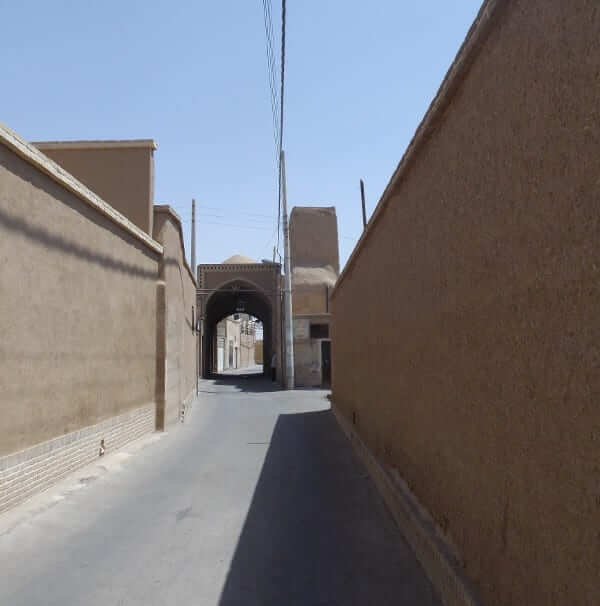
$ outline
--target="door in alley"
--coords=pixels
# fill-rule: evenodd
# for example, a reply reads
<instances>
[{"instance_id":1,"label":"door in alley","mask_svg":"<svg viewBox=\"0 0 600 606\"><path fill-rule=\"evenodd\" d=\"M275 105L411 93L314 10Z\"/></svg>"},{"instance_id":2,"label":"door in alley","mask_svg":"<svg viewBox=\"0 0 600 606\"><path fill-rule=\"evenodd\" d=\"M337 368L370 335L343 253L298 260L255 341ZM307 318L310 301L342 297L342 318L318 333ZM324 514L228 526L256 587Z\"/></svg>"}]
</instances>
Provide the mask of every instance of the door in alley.
<instances>
[{"instance_id":1,"label":"door in alley","mask_svg":"<svg viewBox=\"0 0 600 606\"><path fill-rule=\"evenodd\" d=\"M321 364L322 386L326 387L330 386L331 382L331 341L327 340L321 340Z\"/></svg>"}]
</instances>

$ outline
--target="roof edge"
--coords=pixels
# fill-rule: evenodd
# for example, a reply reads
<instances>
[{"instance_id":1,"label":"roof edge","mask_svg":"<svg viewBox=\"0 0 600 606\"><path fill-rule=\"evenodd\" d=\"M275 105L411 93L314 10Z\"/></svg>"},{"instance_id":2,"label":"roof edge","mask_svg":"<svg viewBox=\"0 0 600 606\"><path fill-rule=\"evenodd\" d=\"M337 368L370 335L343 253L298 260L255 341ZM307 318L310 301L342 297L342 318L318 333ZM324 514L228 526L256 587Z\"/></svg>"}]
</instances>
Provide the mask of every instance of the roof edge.
<instances>
[{"instance_id":1,"label":"roof edge","mask_svg":"<svg viewBox=\"0 0 600 606\"><path fill-rule=\"evenodd\" d=\"M290 214L296 213L318 211L325 211L336 215L336 208L335 204L330 206L296 206L292 207Z\"/></svg>"},{"instance_id":2,"label":"roof edge","mask_svg":"<svg viewBox=\"0 0 600 606\"><path fill-rule=\"evenodd\" d=\"M133 140L86 140L64 141L43 141L31 142L31 144L41 150L80 149L101 149L124 148L149 148L153 150L158 149L158 144L152 139L135 139Z\"/></svg>"},{"instance_id":3,"label":"roof edge","mask_svg":"<svg viewBox=\"0 0 600 606\"><path fill-rule=\"evenodd\" d=\"M167 214L177 223L183 255L183 262L196 288L197 288L198 284L197 280L190 266L189 266L185 252L185 246L183 232L183 223L180 217L170 205L153 205L153 212Z\"/></svg>"},{"instance_id":4,"label":"roof edge","mask_svg":"<svg viewBox=\"0 0 600 606\"><path fill-rule=\"evenodd\" d=\"M53 180L127 232L153 251L162 254L164 248L151 237L74 177L63 168L45 155L32 144L28 142L7 126L0 122L0 142L24 160L45 174Z\"/></svg>"},{"instance_id":5,"label":"roof edge","mask_svg":"<svg viewBox=\"0 0 600 606\"><path fill-rule=\"evenodd\" d=\"M331 294L332 299L336 294L339 288L357 258L358 254L373 231L376 223L380 217L390 198L391 191L394 187L404 176L421 147L436 127L436 122L441 119L446 108L473 64L481 47L488 35L491 24L502 6L507 4L506 0L484 0L474 21L447 72L438 90L425 115L416 130L371 216L342 271Z\"/></svg>"}]
</instances>

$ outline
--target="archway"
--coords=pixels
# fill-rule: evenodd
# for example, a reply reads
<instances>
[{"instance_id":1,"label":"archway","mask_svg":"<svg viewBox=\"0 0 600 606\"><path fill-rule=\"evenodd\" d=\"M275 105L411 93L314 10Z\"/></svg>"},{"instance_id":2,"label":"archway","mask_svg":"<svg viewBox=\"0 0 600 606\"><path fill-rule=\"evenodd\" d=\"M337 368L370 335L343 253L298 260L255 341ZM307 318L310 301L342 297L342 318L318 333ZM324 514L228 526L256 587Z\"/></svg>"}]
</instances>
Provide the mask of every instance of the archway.
<instances>
[{"instance_id":1,"label":"archway","mask_svg":"<svg viewBox=\"0 0 600 606\"><path fill-rule=\"evenodd\" d=\"M263 374L268 373L273 350L272 318L273 310L268 297L260 288L250 282L239 279L235 279L221 286L210 295L206 302L204 313L204 323L202 372L204 379L216 374L217 364L217 341L216 328L218 323L229 316L240 313L255 317L262 323L263 333Z\"/></svg>"}]
</instances>

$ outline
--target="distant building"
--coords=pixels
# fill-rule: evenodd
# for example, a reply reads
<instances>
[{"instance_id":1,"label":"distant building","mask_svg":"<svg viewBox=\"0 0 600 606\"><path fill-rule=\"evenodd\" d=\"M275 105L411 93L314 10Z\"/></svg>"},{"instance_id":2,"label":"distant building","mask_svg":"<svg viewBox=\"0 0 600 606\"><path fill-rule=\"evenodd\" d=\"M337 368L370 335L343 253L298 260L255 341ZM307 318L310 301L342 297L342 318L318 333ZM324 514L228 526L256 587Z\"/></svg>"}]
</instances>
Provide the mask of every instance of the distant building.
<instances>
[{"instance_id":1,"label":"distant building","mask_svg":"<svg viewBox=\"0 0 600 606\"><path fill-rule=\"evenodd\" d=\"M335 207L293 207L290 218L290 234L294 330L295 382L299 386L314 386L329 385L331 378L331 351L329 295L339 275L339 253L337 223Z\"/></svg>"},{"instance_id":2,"label":"distant building","mask_svg":"<svg viewBox=\"0 0 600 606\"><path fill-rule=\"evenodd\" d=\"M259 262L237 253L219 264L201 264L197 266L197 272L199 287L197 300L202 334L202 376L209 377L220 368L228 369L230 341L233 341L232 367L236 368L235 355L236 341L238 349L237 367L254 365L253 351L257 338L262 340L264 372L270 373L272 358L275 353L277 373L280 377L281 301L280 293L281 273L281 264L270 262ZM217 326L227 318L237 314L239 318L248 320L245 330L239 332L230 324L222 326L218 335ZM228 329L234 337L225 339L225 333ZM221 367L219 361L221 356L223 360Z\"/></svg>"},{"instance_id":3,"label":"distant building","mask_svg":"<svg viewBox=\"0 0 600 606\"><path fill-rule=\"evenodd\" d=\"M216 326L216 358L214 371L218 373L232 369L241 369L250 367L262 362L262 356L260 362L256 361L255 351L256 335L256 322L247 314L240 313L223 319Z\"/></svg>"}]
</instances>

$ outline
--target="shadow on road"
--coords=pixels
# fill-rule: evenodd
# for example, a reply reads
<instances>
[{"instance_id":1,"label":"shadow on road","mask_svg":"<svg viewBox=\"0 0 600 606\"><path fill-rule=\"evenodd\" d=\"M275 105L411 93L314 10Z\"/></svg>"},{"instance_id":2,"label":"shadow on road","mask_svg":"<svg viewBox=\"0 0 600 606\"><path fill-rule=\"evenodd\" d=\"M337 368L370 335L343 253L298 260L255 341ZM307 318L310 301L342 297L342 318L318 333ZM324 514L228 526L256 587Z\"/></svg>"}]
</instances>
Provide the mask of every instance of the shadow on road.
<instances>
[{"instance_id":1,"label":"shadow on road","mask_svg":"<svg viewBox=\"0 0 600 606\"><path fill-rule=\"evenodd\" d=\"M247 374L213 374L208 381L202 381L199 390L200 393L216 393L216 390L211 389L211 386L224 386L232 388L237 391L244 392L258 393L280 391L282 388L280 384L276 382L272 382L271 379L262 374L256 373L251 373Z\"/></svg>"},{"instance_id":2,"label":"shadow on road","mask_svg":"<svg viewBox=\"0 0 600 606\"><path fill-rule=\"evenodd\" d=\"M276 424L261 473L219 602L220 606L260 606L285 604L290 606L361 605L431 605L439 603L428 580L398 531L370 481L356 460L349 444L338 427L330 410L280 415Z\"/></svg>"}]
</instances>

